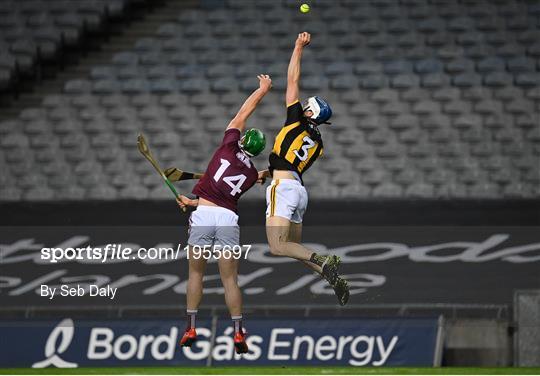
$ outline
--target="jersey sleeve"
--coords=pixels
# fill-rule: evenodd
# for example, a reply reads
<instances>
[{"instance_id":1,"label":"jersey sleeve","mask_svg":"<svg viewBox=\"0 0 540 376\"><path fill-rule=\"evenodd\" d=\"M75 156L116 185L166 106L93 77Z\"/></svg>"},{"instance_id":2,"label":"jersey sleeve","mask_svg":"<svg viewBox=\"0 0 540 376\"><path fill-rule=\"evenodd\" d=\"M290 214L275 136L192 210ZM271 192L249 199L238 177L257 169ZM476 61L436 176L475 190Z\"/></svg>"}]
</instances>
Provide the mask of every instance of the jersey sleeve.
<instances>
[{"instance_id":1,"label":"jersey sleeve","mask_svg":"<svg viewBox=\"0 0 540 376\"><path fill-rule=\"evenodd\" d=\"M285 125L289 125L298 122L302 119L303 115L303 109L299 101L297 99L297 101L287 107L287 118L285 124Z\"/></svg>"},{"instance_id":2,"label":"jersey sleeve","mask_svg":"<svg viewBox=\"0 0 540 376\"><path fill-rule=\"evenodd\" d=\"M238 142L240 139L240 130L236 128L232 128L226 130L223 138L222 145L229 144L229 143Z\"/></svg>"}]
</instances>

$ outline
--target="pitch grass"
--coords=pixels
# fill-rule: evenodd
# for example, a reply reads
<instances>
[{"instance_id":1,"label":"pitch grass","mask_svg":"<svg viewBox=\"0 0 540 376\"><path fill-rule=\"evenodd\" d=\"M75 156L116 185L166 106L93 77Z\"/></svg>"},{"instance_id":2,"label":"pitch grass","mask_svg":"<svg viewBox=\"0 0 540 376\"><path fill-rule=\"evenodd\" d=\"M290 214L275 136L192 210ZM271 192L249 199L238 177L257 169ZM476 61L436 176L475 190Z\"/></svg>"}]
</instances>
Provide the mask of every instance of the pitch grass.
<instances>
[{"instance_id":1,"label":"pitch grass","mask_svg":"<svg viewBox=\"0 0 540 376\"><path fill-rule=\"evenodd\" d=\"M84 368L66 369L48 368L44 369L14 368L0 369L0 374L59 374L63 375L82 374L92 374L98 375L103 374L112 375L116 374L141 375L164 374L191 375L213 375L217 374L230 375L261 374L298 375L347 375L351 374L370 375L411 375L415 374L424 375L428 374L443 375L486 375L490 374L513 375L540 375L540 368L455 368L451 367L435 368L410 368L406 367L398 368L382 368L368 367L364 368L348 367L252 367L247 366L243 367L139 367L125 368L121 367L107 368Z\"/></svg>"}]
</instances>

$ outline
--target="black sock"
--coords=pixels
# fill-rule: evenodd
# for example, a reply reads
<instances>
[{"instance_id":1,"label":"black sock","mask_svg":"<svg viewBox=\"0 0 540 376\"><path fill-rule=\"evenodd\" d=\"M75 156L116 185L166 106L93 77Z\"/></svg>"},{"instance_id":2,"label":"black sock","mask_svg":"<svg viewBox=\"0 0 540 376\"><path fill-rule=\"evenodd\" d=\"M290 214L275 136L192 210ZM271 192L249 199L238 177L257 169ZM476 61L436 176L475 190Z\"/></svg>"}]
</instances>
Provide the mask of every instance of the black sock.
<instances>
[{"instance_id":1,"label":"black sock","mask_svg":"<svg viewBox=\"0 0 540 376\"><path fill-rule=\"evenodd\" d=\"M196 317L198 310L192 310L188 309L186 310L187 318L187 329L195 328L196 321Z\"/></svg>"},{"instance_id":2,"label":"black sock","mask_svg":"<svg viewBox=\"0 0 540 376\"><path fill-rule=\"evenodd\" d=\"M309 261L317 265L322 267L326 259L326 256L317 255L315 252L311 254L310 259Z\"/></svg>"},{"instance_id":3,"label":"black sock","mask_svg":"<svg viewBox=\"0 0 540 376\"><path fill-rule=\"evenodd\" d=\"M234 332L237 333L239 332L242 333L242 315L237 315L239 316L231 316L231 318L233 322Z\"/></svg>"}]
</instances>

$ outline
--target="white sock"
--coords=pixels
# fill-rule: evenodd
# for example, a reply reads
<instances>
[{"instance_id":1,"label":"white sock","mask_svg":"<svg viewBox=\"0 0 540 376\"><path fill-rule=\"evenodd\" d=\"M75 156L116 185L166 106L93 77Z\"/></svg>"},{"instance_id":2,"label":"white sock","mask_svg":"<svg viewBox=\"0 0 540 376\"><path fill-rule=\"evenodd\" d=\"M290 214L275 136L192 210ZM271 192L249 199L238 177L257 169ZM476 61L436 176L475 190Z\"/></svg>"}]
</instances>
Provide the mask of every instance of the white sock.
<instances>
[{"instance_id":1,"label":"white sock","mask_svg":"<svg viewBox=\"0 0 540 376\"><path fill-rule=\"evenodd\" d=\"M242 320L243 316L241 315L237 315L239 316L231 316L232 322L233 320L234 331L235 333L240 332L242 332Z\"/></svg>"},{"instance_id":2,"label":"white sock","mask_svg":"<svg viewBox=\"0 0 540 376\"><path fill-rule=\"evenodd\" d=\"M198 310L197 309L193 310L188 309L186 310L187 318L187 327L190 328L195 328L196 320L196 316L198 312Z\"/></svg>"}]
</instances>

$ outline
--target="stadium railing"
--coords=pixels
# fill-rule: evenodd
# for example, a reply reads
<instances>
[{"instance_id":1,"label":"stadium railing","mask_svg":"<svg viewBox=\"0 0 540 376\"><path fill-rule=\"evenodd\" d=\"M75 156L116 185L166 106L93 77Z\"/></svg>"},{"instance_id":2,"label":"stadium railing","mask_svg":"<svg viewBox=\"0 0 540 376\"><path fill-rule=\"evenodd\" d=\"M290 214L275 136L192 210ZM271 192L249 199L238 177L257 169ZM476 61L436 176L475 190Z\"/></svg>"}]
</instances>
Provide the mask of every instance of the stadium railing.
<instances>
[{"instance_id":1,"label":"stadium railing","mask_svg":"<svg viewBox=\"0 0 540 376\"><path fill-rule=\"evenodd\" d=\"M327 304L314 304L297 306L273 304L265 305L244 305L244 311L247 316L266 317L294 316L299 317L401 317L434 316L443 315L448 319L471 318L478 318L502 320L511 319L511 310L509 306L504 304L458 304L436 303L405 303L401 304L351 304L344 307L337 307ZM102 318L106 319L144 317L184 317L183 304L171 304L169 305L130 305L108 306L79 306L57 305L48 307L36 306L8 306L0 307L0 318L23 318L27 319L44 318L56 318L65 316L85 318ZM213 306L201 305L200 310L201 314L207 316L222 316L227 315L227 309L225 305Z\"/></svg>"}]
</instances>

